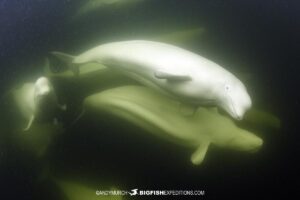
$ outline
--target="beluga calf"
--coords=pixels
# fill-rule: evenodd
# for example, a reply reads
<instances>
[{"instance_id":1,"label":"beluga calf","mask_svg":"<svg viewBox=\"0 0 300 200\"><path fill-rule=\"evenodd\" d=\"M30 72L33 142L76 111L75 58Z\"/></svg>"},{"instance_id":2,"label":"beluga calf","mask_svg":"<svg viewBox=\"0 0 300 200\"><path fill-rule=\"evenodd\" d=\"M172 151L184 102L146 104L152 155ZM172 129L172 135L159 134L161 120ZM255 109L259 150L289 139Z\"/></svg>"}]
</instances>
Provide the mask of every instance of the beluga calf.
<instances>
[{"instance_id":1,"label":"beluga calf","mask_svg":"<svg viewBox=\"0 0 300 200\"><path fill-rule=\"evenodd\" d=\"M223 109L236 120L241 120L244 114L251 106L251 99L243 83L234 75L219 65L201 56L187 50L168 44L158 42L141 40L135 40L131 41L123 41L104 44L91 49L75 57L71 57L59 52L53 52L55 55L64 59L70 59L72 63L71 68L75 74L79 75L79 64L94 62L102 64L108 67L134 79L142 84L157 90L181 101L195 106L206 105L214 105Z\"/></svg>"}]
</instances>

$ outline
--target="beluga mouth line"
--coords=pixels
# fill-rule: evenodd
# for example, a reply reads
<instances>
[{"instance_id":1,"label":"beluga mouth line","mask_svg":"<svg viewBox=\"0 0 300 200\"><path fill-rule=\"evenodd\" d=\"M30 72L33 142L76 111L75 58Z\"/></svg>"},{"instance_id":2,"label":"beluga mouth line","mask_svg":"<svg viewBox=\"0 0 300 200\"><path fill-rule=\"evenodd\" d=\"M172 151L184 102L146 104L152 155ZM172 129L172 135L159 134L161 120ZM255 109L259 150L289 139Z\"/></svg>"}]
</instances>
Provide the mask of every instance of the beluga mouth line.
<instances>
[{"instance_id":1,"label":"beluga mouth line","mask_svg":"<svg viewBox=\"0 0 300 200\"><path fill-rule=\"evenodd\" d=\"M234 75L216 63L209 60L197 54L170 44L152 41L142 40L132 40L130 41L124 41L108 43L97 46L77 56L72 56L58 52L51 52L56 56L64 61L68 60L71 69L75 75L79 75L79 65L87 63L98 63L118 71L146 86L179 100L183 103L198 105L206 105L202 102L214 102L214 105L224 110L232 117L237 120L241 120L246 112L252 105L251 99L244 84Z\"/></svg>"}]
</instances>

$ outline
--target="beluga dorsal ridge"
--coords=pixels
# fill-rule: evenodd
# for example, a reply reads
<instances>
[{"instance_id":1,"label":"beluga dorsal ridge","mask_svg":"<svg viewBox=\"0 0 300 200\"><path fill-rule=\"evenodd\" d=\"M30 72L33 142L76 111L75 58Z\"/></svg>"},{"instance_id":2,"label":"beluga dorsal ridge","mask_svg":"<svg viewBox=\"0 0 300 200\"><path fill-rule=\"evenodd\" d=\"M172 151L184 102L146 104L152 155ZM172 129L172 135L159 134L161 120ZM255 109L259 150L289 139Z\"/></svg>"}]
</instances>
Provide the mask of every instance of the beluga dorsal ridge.
<instances>
[{"instance_id":1,"label":"beluga dorsal ridge","mask_svg":"<svg viewBox=\"0 0 300 200\"><path fill-rule=\"evenodd\" d=\"M184 49L168 44L158 42L142 40L134 40L130 41L113 42L101 45L91 49L73 58L73 66L77 66L85 63L96 62L119 71L132 78L144 85L156 89L161 92L179 100L182 102L192 104L196 106L211 104L219 107L225 111L236 120L241 120L246 112L251 106L251 99L243 83L231 73L219 65L201 56ZM72 69L74 72L79 70Z\"/></svg>"}]
</instances>

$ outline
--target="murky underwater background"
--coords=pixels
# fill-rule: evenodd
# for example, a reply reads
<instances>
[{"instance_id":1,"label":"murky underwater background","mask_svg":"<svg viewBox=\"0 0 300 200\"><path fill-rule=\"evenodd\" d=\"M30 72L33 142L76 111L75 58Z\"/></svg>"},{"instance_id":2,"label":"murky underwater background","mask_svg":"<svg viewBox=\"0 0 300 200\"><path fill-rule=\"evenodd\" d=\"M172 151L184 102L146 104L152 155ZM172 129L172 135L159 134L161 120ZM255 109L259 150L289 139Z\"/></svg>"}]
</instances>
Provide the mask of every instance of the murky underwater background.
<instances>
[{"instance_id":1,"label":"murky underwater background","mask_svg":"<svg viewBox=\"0 0 300 200\"><path fill-rule=\"evenodd\" d=\"M97 188L109 189L113 186L123 190L140 189L176 189L181 190L198 189L205 190L206 194L202 199L239 198L251 198L284 197L296 191L294 181L297 177L296 167L299 154L298 143L299 134L296 126L299 120L298 112L299 102L299 22L300 4L296 1L267 0L263 1L213 0L209 1L191 0L130 0L119 3L104 3L90 8L84 7L87 1L71 0L29 0L25 1L13 0L0 0L0 89L3 96L12 88L25 82L34 80L43 74L45 58L52 51L59 51L76 55L90 48L103 43L122 40L163 38L172 35L180 46L210 59L236 74L241 74L253 101L254 107L272 113L282 121L280 130L249 128L265 141L259 152L252 154L232 151L215 147L210 148L203 164L199 166L193 166L189 161L191 150L146 134L138 134L143 131L123 121L96 119L90 116L83 118L73 126L67 126L65 133L56 135L51 142L46 154L40 158L18 143L17 139L9 134L14 126L14 113L8 108L9 102L1 99L0 160L0 197L4 199L63 199L64 195L54 183L47 179L48 175L59 177ZM74 83L71 89L57 89L63 100L79 90L84 93L85 88ZM62 121L69 125L75 115L81 111L78 107L74 115L62 117Z\"/></svg>"}]
</instances>

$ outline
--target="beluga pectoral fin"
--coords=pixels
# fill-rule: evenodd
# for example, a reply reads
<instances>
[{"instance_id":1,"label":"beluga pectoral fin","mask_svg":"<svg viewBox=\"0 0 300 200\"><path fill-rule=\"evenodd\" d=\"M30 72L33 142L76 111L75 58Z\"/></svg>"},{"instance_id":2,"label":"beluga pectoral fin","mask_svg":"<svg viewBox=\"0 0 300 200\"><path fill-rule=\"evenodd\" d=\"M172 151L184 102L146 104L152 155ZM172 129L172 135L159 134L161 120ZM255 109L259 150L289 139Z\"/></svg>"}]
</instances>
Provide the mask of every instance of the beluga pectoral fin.
<instances>
[{"instance_id":1,"label":"beluga pectoral fin","mask_svg":"<svg viewBox=\"0 0 300 200\"><path fill-rule=\"evenodd\" d=\"M52 55L66 64L70 70L74 73L75 76L78 76L80 72L79 65L74 63L73 64L74 56L64 53L55 51L54 51L50 53L52 54L50 55Z\"/></svg>"},{"instance_id":2,"label":"beluga pectoral fin","mask_svg":"<svg viewBox=\"0 0 300 200\"><path fill-rule=\"evenodd\" d=\"M167 70L160 69L154 72L154 76L159 79L165 79L175 81L186 81L191 80L191 77L189 75L182 73L176 73L167 71Z\"/></svg>"},{"instance_id":3,"label":"beluga pectoral fin","mask_svg":"<svg viewBox=\"0 0 300 200\"><path fill-rule=\"evenodd\" d=\"M209 146L210 142L206 141L205 142L201 142L200 146L197 149L192 155L191 158L191 162L195 165L200 165L202 163L204 159Z\"/></svg>"},{"instance_id":4,"label":"beluga pectoral fin","mask_svg":"<svg viewBox=\"0 0 300 200\"><path fill-rule=\"evenodd\" d=\"M27 125L26 128L23 129L23 131L28 131L31 127L34 121L35 117L36 116L32 115L29 120Z\"/></svg>"}]
</instances>

